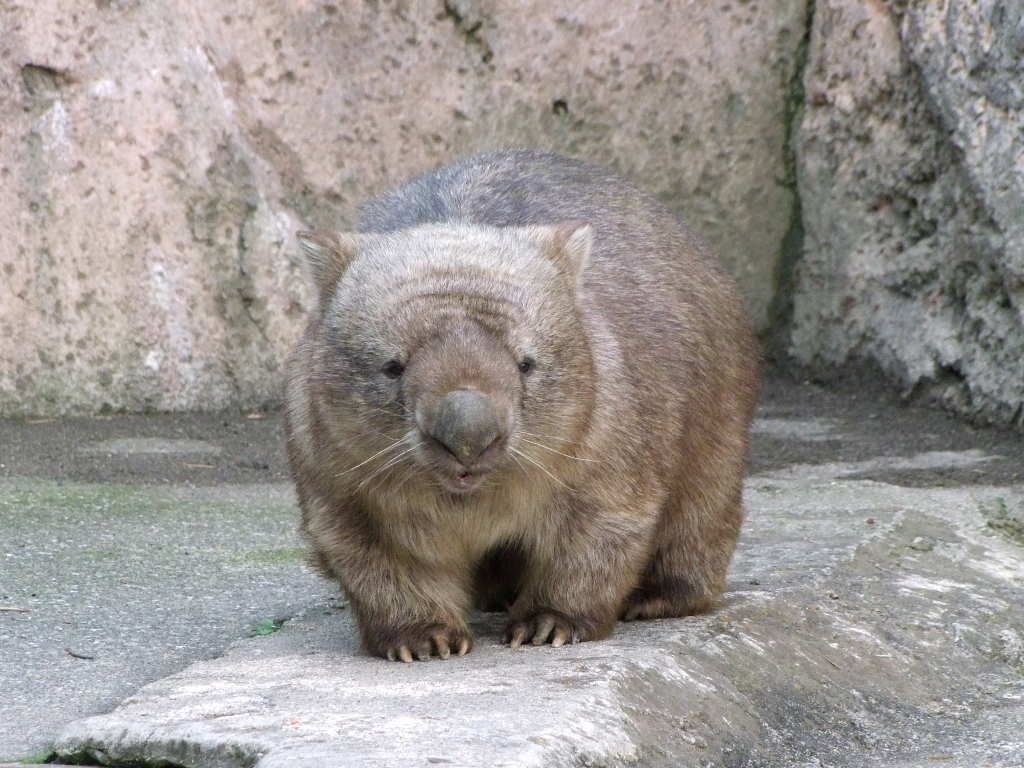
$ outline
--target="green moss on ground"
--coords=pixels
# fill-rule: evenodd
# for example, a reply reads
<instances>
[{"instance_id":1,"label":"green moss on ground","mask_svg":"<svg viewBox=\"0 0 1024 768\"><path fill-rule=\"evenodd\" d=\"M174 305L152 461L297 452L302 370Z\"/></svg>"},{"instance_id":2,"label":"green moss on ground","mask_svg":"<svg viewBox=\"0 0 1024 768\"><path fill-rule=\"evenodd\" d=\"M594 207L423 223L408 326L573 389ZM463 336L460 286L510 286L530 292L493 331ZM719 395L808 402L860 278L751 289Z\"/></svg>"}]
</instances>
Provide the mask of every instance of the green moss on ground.
<instances>
[{"instance_id":1,"label":"green moss on ground","mask_svg":"<svg viewBox=\"0 0 1024 768\"><path fill-rule=\"evenodd\" d=\"M981 513L986 519L986 527L992 531L1015 544L1024 546L1024 520L1010 514L1006 500L1002 497L996 497L991 501L981 505Z\"/></svg>"}]
</instances>

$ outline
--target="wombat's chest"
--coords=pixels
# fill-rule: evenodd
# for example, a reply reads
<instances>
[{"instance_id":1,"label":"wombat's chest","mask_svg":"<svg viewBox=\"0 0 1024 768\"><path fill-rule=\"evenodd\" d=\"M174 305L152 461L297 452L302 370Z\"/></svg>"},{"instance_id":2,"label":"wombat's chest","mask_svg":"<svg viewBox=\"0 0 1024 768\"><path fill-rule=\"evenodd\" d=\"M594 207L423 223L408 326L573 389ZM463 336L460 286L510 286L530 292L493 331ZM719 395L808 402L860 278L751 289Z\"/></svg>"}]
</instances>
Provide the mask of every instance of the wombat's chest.
<instances>
[{"instance_id":1,"label":"wombat's chest","mask_svg":"<svg viewBox=\"0 0 1024 768\"><path fill-rule=\"evenodd\" d=\"M550 493L545 493L537 488L514 488L504 488L502 493L482 494L471 494L465 497L435 499L428 510L405 510L406 514L416 516L416 524L389 526L395 544L416 552L418 556L439 561L477 561L489 550L502 543L531 539L550 517L554 505Z\"/></svg>"}]
</instances>

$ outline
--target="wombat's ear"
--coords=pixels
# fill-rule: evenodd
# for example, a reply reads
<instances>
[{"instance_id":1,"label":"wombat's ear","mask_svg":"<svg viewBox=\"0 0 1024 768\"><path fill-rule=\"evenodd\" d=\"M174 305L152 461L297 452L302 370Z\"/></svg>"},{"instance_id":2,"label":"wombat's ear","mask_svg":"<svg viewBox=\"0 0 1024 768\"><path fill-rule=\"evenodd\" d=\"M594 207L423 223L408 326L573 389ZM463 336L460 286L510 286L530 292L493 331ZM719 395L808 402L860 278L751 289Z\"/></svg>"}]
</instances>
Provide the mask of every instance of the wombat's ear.
<instances>
[{"instance_id":1,"label":"wombat's ear","mask_svg":"<svg viewBox=\"0 0 1024 768\"><path fill-rule=\"evenodd\" d=\"M585 222L579 221L568 221L550 228L549 252L552 258L573 284L578 284L580 277L588 262L593 240L593 231L591 226Z\"/></svg>"},{"instance_id":2,"label":"wombat's ear","mask_svg":"<svg viewBox=\"0 0 1024 768\"><path fill-rule=\"evenodd\" d=\"M320 233L308 231L299 231L296 235L308 263L322 302L332 293L338 281L342 276L358 250L358 235L345 233Z\"/></svg>"}]
</instances>

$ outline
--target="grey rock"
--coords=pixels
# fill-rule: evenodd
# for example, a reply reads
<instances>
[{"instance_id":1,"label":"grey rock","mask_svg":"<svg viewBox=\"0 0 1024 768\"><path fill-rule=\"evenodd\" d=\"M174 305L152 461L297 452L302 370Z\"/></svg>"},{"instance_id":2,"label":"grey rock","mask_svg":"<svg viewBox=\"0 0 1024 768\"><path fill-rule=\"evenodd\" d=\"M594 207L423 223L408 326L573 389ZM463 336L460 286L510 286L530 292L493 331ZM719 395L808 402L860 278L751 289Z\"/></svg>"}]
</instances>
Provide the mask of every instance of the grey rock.
<instances>
[{"instance_id":1,"label":"grey rock","mask_svg":"<svg viewBox=\"0 0 1024 768\"><path fill-rule=\"evenodd\" d=\"M827 419L807 419L803 420L775 418L760 418L754 423L753 428L755 434L774 438L815 442L825 441L837 437L834 421Z\"/></svg>"},{"instance_id":2,"label":"grey rock","mask_svg":"<svg viewBox=\"0 0 1024 768\"><path fill-rule=\"evenodd\" d=\"M882 392L863 383L839 393L769 375L753 447L748 528L725 607L708 618L619 627L611 645L585 644L566 651L590 654L601 663L588 672L604 718L628 725L624 752L650 750L650 765L689 744L705 765L888 765L921 768L938 764L1018 767L999 750L1014 743L999 730L1019 700L977 694L1020 679L1019 581L1024 540L1024 477L1017 438L1001 431L969 428L933 410L892 407ZM347 614L330 585L304 569L280 436L280 415L268 412L262 420L227 414L156 415L0 422L0 609L0 638L0 760L47 754L57 734L72 721L107 712L146 684L215 658L244 637L265 632L231 651L228 682L258 692L260 660L294 669L297 681L314 672L287 656L305 653L332 675L338 689L383 674L416 688L424 673L436 693L444 676L452 683L421 731L448 750L449 713L471 707L458 694L481 662L501 681L509 664L518 670L502 700L516 708L536 687L556 738L561 705L576 713L581 694L555 673L580 660L532 648L519 657L497 646L499 619L481 617L478 649L454 666L422 665L400 672L357 654ZM864 742L836 758L820 744L849 738L830 724L865 720L850 690L899 701L904 688L912 692L899 719L877 726L894 740L929 739L895 757ZM978 568L988 568L995 597L1009 584L1019 601L1007 611L973 613L971 590L954 588L923 614L905 600L924 583L975 583ZM81 453L76 447L126 437L199 440L222 449L218 455ZM808 716L785 706L800 691L784 688L806 661L827 654L851 679L844 678L828 663L822 691ZM875 677L872 656L846 663L844 639L863 637L852 626L919 656L911 668L883 659ZM760 723L767 736L750 748L742 746L753 730L737 730L731 752L722 743L732 731L704 717L734 706L746 707L739 724ZM152 750L166 753L171 726L184 734L182 751L218 718L188 730L186 720L158 724ZM722 658L703 650L722 648L735 628L769 646L770 658L729 647ZM210 751L263 738L237 720ZM340 728L315 718L315 737L327 742L351 738ZM730 695L722 701L677 673L674 665ZM343 742L326 764L337 765L351 752ZM241 461L256 455L268 468L254 472ZM929 553L909 546L919 538L935 543ZM165 685L194 699L180 678ZM537 724L539 715L516 712L507 716ZM385 738L413 739L396 724ZM584 710L571 734L592 724ZM920 690L930 686L935 695L921 707ZM677 720L687 705L699 708L693 718ZM963 719L936 741L950 717ZM203 751L185 765L208 765ZM275 701L299 695L274 688ZM659 669L636 668L634 655ZM144 725L141 716L129 728L137 736ZM633 686L649 691L638 705ZM758 693L769 682L778 696ZM893 531L894 515L906 529ZM951 666L955 674L935 682Z\"/></svg>"},{"instance_id":3,"label":"grey rock","mask_svg":"<svg viewBox=\"0 0 1024 768\"><path fill-rule=\"evenodd\" d=\"M873 362L906 392L932 400L969 415L1001 423L1024 425L1024 214L1024 162L1020 151L1024 127L1024 60L1020 50L1024 13L1020 3L992 0L975 3L920 3L817 0L804 83L806 98L795 143L806 246L797 271L790 350L798 360L822 371L851 362Z\"/></svg>"},{"instance_id":4,"label":"grey rock","mask_svg":"<svg viewBox=\"0 0 1024 768\"><path fill-rule=\"evenodd\" d=\"M65 482L20 477L0 480L0 517L3 533L0 549L0 605L19 608L18 612L0 612L0 710L0 761L46 752L60 725L88 714L108 710L144 684L176 671L195 660L218 655L227 644L252 632L260 621L287 617L326 600L326 586L303 566L304 554L295 531L294 497L287 484L204 487Z\"/></svg>"},{"instance_id":5,"label":"grey rock","mask_svg":"<svg viewBox=\"0 0 1024 768\"><path fill-rule=\"evenodd\" d=\"M221 449L217 446L204 441L184 439L150 438L118 438L109 440L99 441L84 445L78 450L82 453L93 454L128 455L143 454L205 454L214 455L220 453Z\"/></svg>"}]
</instances>

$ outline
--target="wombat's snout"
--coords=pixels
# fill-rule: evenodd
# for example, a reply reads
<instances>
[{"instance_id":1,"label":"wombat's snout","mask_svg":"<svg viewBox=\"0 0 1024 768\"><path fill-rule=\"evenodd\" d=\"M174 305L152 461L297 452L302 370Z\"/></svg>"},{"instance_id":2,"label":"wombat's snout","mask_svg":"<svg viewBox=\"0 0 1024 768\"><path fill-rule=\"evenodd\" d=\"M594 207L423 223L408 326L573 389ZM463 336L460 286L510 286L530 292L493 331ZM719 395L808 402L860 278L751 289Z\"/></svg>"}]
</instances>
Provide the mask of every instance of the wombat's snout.
<instances>
[{"instance_id":1,"label":"wombat's snout","mask_svg":"<svg viewBox=\"0 0 1024 768\"><path fill-rule=\"evenodd\" d=\"M427 428L426 432L463 465L469 466L482 457L487 450L501 441L504 436L500 416L494 400L485 393L472 389L457 389L447 393L442 400L434 423Z\"/></svg>"}]
</instances>

